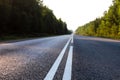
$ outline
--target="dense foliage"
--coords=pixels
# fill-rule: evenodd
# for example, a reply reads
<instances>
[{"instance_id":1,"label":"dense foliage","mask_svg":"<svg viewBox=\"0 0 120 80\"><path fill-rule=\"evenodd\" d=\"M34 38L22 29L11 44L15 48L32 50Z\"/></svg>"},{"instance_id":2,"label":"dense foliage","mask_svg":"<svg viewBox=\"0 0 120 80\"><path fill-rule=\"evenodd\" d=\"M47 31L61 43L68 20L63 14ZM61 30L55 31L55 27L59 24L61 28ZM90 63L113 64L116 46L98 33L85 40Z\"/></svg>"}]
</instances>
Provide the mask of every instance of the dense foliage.
<instances>
[{"instance_id":1,"label":"dense foliage","mask_svg":"<svg viewBox=\"0 0 120 80\"><path fill-rule=\"evenodd\" d=\"M48 7L44 6L41 0L0 0L0 36L11 35L42 35L44 34L59 35L68 33L67 24L60 19L57 19L53 13Z\"/></svg>"},{"instance_id":2,"label":"dense foliage","mask_svg":"<svg viewBox=\"0 0 120 80\"><path fill-rule=\"evenodd\" d=\"M77 34L91 36L93 36L106 37L120 39L120 0L113 0L113 4L109 7L109 10L104 12L104 16L100 18L95 19L95 20L88 23L83 26L80 26L76 31Z\"/></svg>"}]
</instances>

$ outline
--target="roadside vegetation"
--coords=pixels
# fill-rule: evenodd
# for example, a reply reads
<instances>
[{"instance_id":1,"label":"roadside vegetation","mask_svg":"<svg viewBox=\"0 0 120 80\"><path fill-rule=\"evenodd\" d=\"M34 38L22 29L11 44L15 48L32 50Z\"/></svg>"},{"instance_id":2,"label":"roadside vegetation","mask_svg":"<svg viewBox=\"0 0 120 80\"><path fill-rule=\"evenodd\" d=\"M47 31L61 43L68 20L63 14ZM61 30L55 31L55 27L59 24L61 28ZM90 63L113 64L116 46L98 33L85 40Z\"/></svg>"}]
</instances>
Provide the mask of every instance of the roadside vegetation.
<instances>
[{"instance_id":1,"label":"roadside vegetation","mask_svg":"<svg viewBox=\"0 0 120 80\"><path fill-rule=\"evenodd\" d=\"M52 10L51 10L46 6L45 6L41 0L0 0L0 39L6 39L26 37L33 37L42 36L57 35L61 35L70 33L70 32L67 28L67 24L60 19L57 19L55 15L53 14Z\"/></svg>"},{"instance_id":2,"label":"roadside vegetation","mask_svg":"<svg viewBox=\"0 0 120 80\"><path fill-rule=\"evenodd\" d=\"M113 0L113 4L109 7L109 10L104 12L104 16L100 18L95 19L95 20L88 23L82 26L78 26L80 27L76 30L76 34L88 36L92 36L103 37L109 38L120 39L120 0Z\"/></svg>"}]
</instances>

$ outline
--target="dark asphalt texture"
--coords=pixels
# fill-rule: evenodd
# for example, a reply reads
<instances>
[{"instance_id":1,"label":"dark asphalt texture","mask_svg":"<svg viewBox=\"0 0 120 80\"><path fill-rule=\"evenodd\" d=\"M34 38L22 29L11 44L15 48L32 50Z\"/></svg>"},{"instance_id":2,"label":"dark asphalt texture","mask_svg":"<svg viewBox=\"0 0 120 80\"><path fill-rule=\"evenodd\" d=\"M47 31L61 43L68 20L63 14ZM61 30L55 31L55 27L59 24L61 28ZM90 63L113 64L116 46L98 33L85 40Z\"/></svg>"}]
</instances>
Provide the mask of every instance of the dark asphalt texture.
<instances>
[{"instance_id":1,"label":"dark asphalt texture","mask_svg":"<svg viewBox=\"0 0 120 80\"><path fill-rule=\"evenodd\" d=\"M43 80L53 64L60 53L67 42L71 37L70 35L65 35L63 36L58 36L54 37L42 38L30 40L22 41L18 42L6 43L1 43L0 46L0 80ZM103 38L91 37L80 36L74 35L74 43L72 44L70 43L61 62L55 75L53 80L62 80L63 75L66 62L68 56L68 52L71 44L72 45L73 45L73 51L72 80L120 80L120 41L116 40L107 39Z\"/></svg>"},{"instance_id":2,"label":"dark asphalt texture","mask_svg":"<svg viewBox=\"0 0 120 80\"><path fill-rule=\"evenodd\" d=\"M73 67L72 76L72 80L120 80L120 41L107 39L91 37L78 36L74 36L74 44L73 61Z\"/></svg>"},{"instance_id":3,"label":"dark asphalt texture","mask_svg":"<svg viewBox=\"0 0 120 80\"><path fill-rule=\"evenodd\" d=\"M19 42L9 43L4 43L0 44L0 80L43 80L46 75L54 62L67 42L70 37L70 35L64 35L66 36L62 36L54 37L44 38L29 40Z\"/></svg>"}]
</instances>

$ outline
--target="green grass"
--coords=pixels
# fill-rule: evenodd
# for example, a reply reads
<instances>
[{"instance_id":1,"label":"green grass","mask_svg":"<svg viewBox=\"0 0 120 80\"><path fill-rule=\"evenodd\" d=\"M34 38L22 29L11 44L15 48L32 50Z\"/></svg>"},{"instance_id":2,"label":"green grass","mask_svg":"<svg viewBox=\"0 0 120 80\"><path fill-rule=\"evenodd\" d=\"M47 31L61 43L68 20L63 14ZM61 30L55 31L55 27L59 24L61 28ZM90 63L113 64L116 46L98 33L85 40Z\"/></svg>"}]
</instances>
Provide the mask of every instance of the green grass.
<instances>
[{"instance_id":1,"label":"green grass","mask_svg":"<svg viewBox=\"0 0 120 80\"><path fill-rule=\"evenodd\" d=\"M22 40L31 39L36 38L47 37L54 36L56 35L48 34L42 34L38 35L34 34L35 35L12 35L0 36L0 42L6 41L10 41L13 40L11 41Z\"/></svg>"}]
</instances>

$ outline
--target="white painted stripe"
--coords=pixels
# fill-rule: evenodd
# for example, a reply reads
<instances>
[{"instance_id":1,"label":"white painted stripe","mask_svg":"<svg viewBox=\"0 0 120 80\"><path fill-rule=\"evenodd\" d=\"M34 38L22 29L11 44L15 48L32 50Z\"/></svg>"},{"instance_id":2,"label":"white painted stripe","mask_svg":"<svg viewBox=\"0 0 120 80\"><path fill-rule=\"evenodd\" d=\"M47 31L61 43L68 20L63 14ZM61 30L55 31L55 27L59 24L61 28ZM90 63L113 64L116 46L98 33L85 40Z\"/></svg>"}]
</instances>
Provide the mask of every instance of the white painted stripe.
<instances>
[{"instance_id":1,"label":"white painted stripe","mask_svg":"<svg viewBox=\"0 0 120 80\"><path fill-rule=\"evenodd\" d=\"M70 50L69 51L67 60L64 73L63 75L63 79L61 80L71 80L72 72L72 60L73 50L73 46L70 46Z\"/></svg>"},{"instance_id":2,"label":"white painted stripe","mask_svg":"<svg viewBox=\"0 0 120 80\"><path fill-rule=\"evenodd\" d=\"M67 48L67 47L69 44L71 40L71 38L70 38L62 50L60 54L52 66L48 73L44 79L45 80L53 80L55 74L57 70L62 59Z\"/></svg>"},{"instance_id":3,"label":"white painted stripe","mask_svg":"<svg viewBox=\"0 0 120 80\"><path fill-rule=\"evenodd\" d=\"M73 34L72 36L71 42L73 45Z\"/></svg>"}]
</instances>

